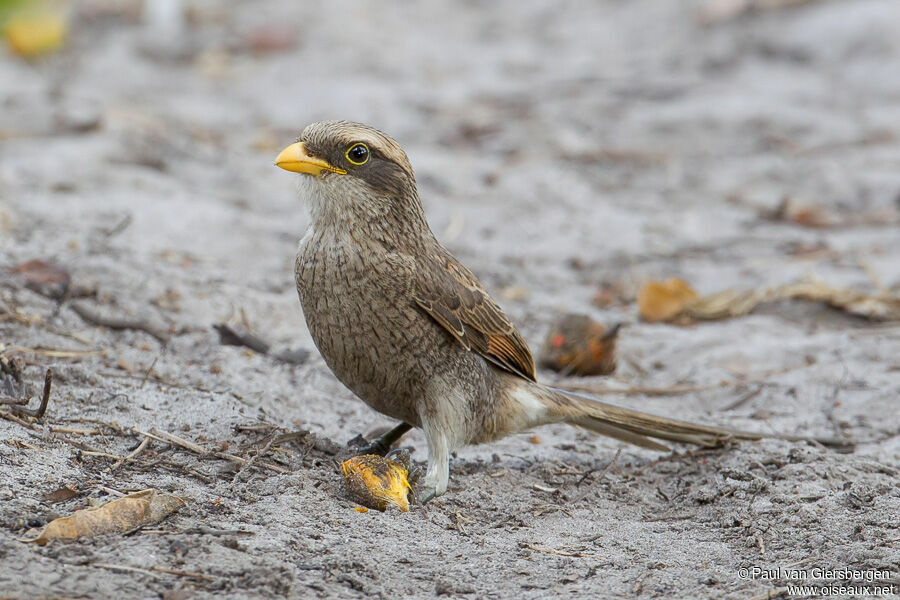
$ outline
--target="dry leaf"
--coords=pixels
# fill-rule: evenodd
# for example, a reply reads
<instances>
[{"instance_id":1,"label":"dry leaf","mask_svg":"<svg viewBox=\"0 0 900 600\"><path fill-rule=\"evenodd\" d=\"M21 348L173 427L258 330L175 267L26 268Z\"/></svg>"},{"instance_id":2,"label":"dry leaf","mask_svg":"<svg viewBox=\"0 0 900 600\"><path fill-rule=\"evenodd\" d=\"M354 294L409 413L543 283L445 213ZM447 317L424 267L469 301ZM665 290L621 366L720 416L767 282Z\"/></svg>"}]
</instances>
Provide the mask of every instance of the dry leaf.
<instances>
[{"instance_id":1,"label":"dry leaf","mask_svg":"<svg viewBox=\"0 0 900 600\"><path fill-rule=\"evenodd\" d=\"M347 489L353 499L363 505L383 512L391 505L397 506L401 512L409 511L408 494L411 488L408 479L408 468L400 462L376 455L363 455L354 457L342 463L342 471Z\"/></svg>"},{"instance_id":2,"label":"dry leaf","mask_svg":"<svg viewBox=\"0 0 900 600\"><path fill-rule=\"evenodd\" d=\"M619 328L618 324L609 329L585 315L566 314L550 330L543 346L540 361L542 366L558 372L583 376L604 375L614 372L616 367L615 347Z\"/></svg>"},{"instance_id":3,"label":"dry leaf","mask_svg":"<svg viewBox=\"0 0 900 600\"><path fill-rule=\"evenodd\" d=\"M67 501L77 496L79 492L74 486L66 485L55 490L47 494L43 497L43 500L48 503L55 503Z\"/></svg>"},{"instance_id":4,"label":"dry leaf","mask_svg":"<svg viewBox=\"0 0 900 600\"><path fill-rule=\"evenodd\" d=\"M671 278L664 282L656 281L650 281L643 286L638 293L637 298L640 315L643 320L651 322L670 321L679 315L689 303L697 298L698 294L683 279Z\"/></svg>"},{"instance_id":5,"label":"dry leaf","mask_svg":"<svg viewBox=\"0 0 900 600\"><path fill-rule=\"evenodd\" d=\"M747 315L762 303L783 300L802 300L814 302L822 302L832 307L860 317L875 321L893 321L900 320L900 296L892 296L885 294L870 295L851 289L834 287L818 281L808 281L748 291L728 290L693 300L683 305L679 311L668 315L665 321L717 320Z\"/></svg>"},{"instance_id":6,"label":"dry leaf","mask_svg":"<svg viewBox=\"0 0 900 600\"><path fill-rule=\"evenodd\" d=\"M87 508L76 512L69 516L56 519L50 522L36 537L22 541L35 542L42 546L54 539L76 539L80 537L89 537L109 533L122 533L140 527L155 524L185 506L185 500L179 497L152 489L147 489L112 501L98 507Z\"/></svg>"}]
</instances>

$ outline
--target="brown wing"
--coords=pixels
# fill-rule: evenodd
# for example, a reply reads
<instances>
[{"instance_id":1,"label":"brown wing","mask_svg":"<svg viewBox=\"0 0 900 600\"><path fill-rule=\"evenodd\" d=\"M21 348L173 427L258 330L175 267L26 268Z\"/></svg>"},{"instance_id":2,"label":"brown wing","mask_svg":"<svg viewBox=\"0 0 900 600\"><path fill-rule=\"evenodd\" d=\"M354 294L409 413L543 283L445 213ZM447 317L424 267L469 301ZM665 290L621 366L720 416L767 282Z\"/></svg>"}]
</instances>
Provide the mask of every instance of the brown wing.
<instances>
[{"instance_id":1,"label":"brown wing","mask_svg":"<svg viewBox=\"0 0 900 600\"><path fill-rule=\"evenodd\" d=\"M500 308L487 293L471 272L446 251L441 251L436 256L439 269L430 269L428 273L420 273L419 284L414 297L418 305L465 347L478 353L496 365L527 379L535 380L535 367L533 358L525 341Z\"/></svg>"}]
</instances>

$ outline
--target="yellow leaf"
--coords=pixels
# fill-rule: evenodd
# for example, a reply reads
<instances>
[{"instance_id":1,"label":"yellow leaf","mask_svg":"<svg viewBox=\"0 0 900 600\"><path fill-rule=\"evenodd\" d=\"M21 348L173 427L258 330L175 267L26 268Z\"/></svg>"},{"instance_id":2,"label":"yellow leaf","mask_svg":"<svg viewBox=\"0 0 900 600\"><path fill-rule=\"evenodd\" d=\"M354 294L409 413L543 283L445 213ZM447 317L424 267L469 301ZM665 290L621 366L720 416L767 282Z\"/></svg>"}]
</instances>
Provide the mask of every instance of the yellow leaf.
<instances>
[{"instance_id":1,"label":"yellow leaf","mask_svg":"<svg viewBox=\"0 0 900 600\"><path fill-rule=\"evenodd\" d=\"M689 303L698 298L698 294L683 279L671 278L664 282L656 281L651 281L645 284L638 293L637 298L641 318L646 321L654 322L674 320L684 309Z\"/></svg>"}]
</instances>

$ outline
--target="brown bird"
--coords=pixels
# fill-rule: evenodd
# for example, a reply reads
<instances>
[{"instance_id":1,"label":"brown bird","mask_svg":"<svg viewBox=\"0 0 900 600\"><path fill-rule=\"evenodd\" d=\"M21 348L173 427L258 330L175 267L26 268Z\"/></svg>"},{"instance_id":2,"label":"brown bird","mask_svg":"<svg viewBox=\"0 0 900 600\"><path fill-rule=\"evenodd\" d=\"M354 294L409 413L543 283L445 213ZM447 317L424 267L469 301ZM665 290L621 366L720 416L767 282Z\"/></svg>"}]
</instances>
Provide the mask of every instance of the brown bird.
<instances>
[{"instance_id":1,"label":"brown bird","mask_svg":"<svg viewBox=\"0 0 900 600\"><path fill-rule=\"evenodd\" d=\"M413 426L423 429L428 445L428 467L418 496L422 503L447 491L450 452L457 447L490 441L543 424L564 422L649 449L665 451L669 448L651 438L710 446L728 439L760 439L766 435L731 431L643 413L549 387L536 381L534 359L524 339L470 271L439 243L426 221L410 161L396 141L372 127L342 120L309 124L297 142L284 149L274 161L278 167L301 174L300 194L310 211L311 223L300 244L295 267L296 282L307 326L323 358L338 379L373 409L402 422L362 452L383 451Z\"/></svg>"}]
</instances>

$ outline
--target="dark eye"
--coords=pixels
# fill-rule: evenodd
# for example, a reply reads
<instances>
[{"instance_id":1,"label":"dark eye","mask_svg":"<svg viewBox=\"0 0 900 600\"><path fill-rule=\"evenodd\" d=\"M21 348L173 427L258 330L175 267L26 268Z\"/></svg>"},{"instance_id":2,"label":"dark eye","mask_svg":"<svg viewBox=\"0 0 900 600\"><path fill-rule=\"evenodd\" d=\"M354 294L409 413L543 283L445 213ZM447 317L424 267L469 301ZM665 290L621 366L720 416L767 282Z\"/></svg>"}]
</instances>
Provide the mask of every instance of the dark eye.
<instances>
[{"instance_id":1,"label":"dark eye","mask_svg":"<svg viewBox=\"0 0 900 600\"><path fill-rule=\"evenodd\" d=\"M357 166L365 164L368 160L370 156L370 152L367 146L362 143L356 143L349 148L345 154L346 157L349 162Z\"/></svg>"}]
</instances>

